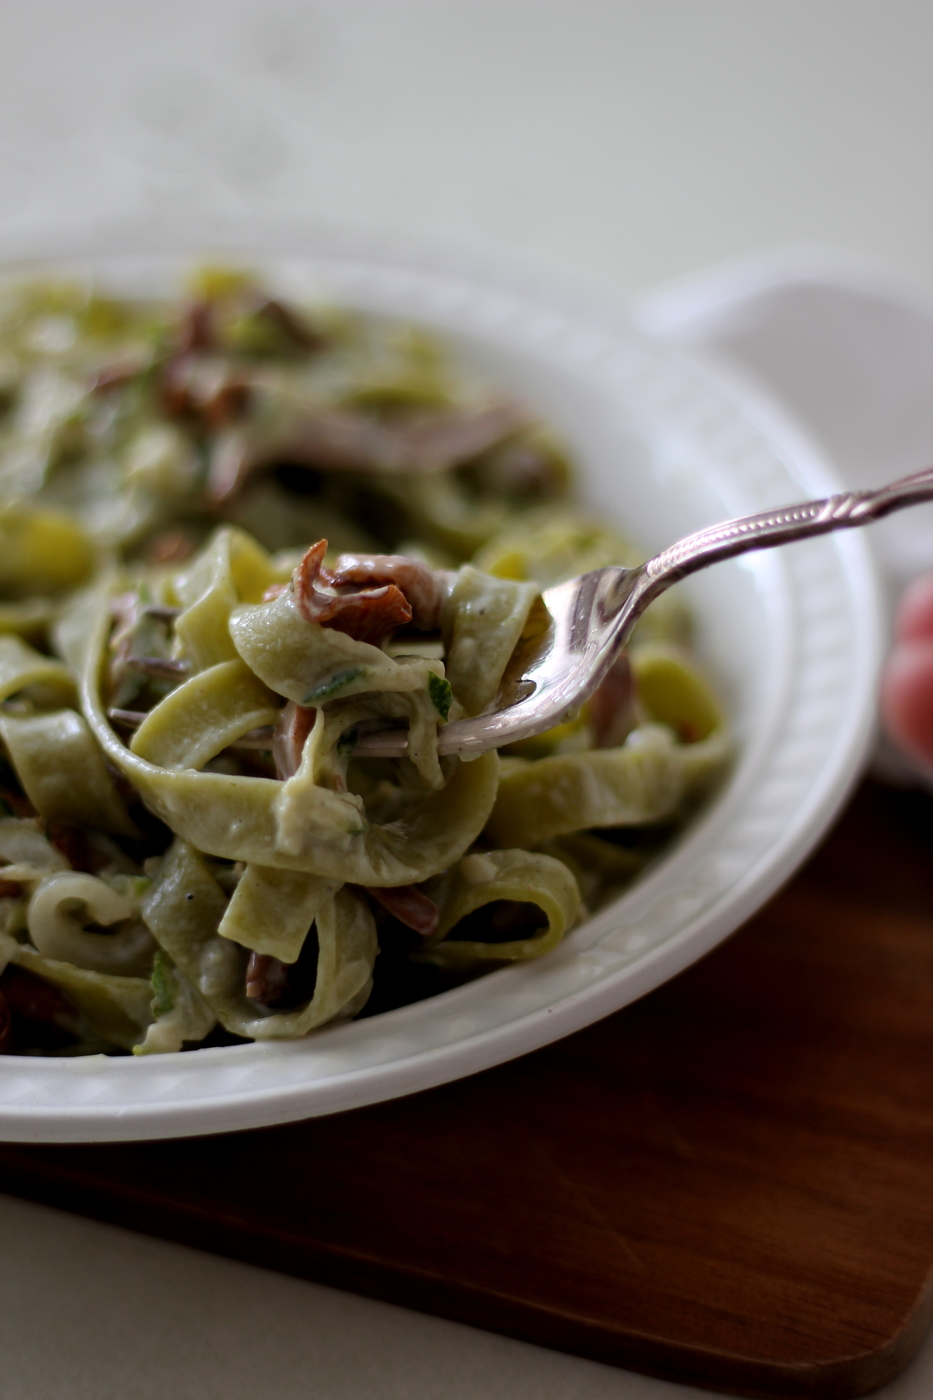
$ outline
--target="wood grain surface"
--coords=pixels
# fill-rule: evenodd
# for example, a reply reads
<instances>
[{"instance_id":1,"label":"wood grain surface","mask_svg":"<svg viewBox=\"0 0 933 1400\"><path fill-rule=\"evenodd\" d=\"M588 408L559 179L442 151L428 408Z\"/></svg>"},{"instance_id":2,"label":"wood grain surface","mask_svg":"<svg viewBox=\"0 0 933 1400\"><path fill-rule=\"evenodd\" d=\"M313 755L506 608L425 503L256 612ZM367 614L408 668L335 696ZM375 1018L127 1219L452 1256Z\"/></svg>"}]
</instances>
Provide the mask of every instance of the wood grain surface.
<instances>
[{"instance_id":1,"label":"wood grain surface","mask_svg":"<svg viewBox=\"0 0 933 1400\"><path fill-rule=\"evenodd\" d=\"M183 1242L618 1365L749 1395L851 1397L885 1382L910 1360L933 1311L933 799L865 785L821 850L787 888L723 948L636 1005L544 1051L462 1082L392 1103L273 1130L174 1142L99 1146L0 1147L2 1189Z\"/></svg>"}]
</instances>

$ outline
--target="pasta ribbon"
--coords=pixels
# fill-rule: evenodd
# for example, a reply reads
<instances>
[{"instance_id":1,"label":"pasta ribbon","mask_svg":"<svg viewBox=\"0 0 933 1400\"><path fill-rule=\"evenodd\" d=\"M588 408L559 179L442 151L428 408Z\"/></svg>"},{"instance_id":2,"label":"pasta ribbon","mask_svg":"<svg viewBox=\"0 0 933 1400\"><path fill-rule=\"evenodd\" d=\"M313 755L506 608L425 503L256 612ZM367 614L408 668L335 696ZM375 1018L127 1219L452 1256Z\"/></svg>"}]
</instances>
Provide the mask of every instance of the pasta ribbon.
<instances>
[{"instance_id":1,"label":"pasta ribbon","mask_svg":"<svg viewBox=\"0 0 933 1400\"><path fill-rule=\"evenodd\" d=\"M183 610L176 622L176 633L195 668L202 671L221 662L236 659L237 652L228 625L231 612L241 601L257 603L270 584L285 580L274 567L267 553L242 530L226 528L218 531L188 571L177 576L172 584Z\"/></svg>"},{"instance_id":2,"label":"pasta ribbon","mask_svg":"<svg viewBox=\"0 0 933 1400\"><path fill-rule=\"evenodd\" d=\"M506 529L483 545L476 554L472 563L483 573L506 579L535 581L544 589L578 575L611 565L634 566L641 561L632 546L614 531L603 525L563 510L544 509L509 523Z\"/></svg>"},{"instance_id":3,"label":"pasta ribbon","mask_svg":"<svg viewBox=\"0 0 933 1400\"><path fill-rule=\"evenodd\" d=\"M273 956L288 964L297 960L308 932L325 902L334 896L336 885L322 876L304 874L251 863L245 868L218 927L221 935L257 953Z\"/></svg>"},{"instance_id":4,"label":"pasta ribbon","mask_svg":"<svg viewBox=\"0 0 933 1400\"><path fill-rule=\"evenodd\" d=\"M0 503L0 599L25 601L36 595L48 597L63 590L79 586L89 578L95 564L95 552L86 534L76 522L65 514L28 505L20 501Z\"/></svg>"},{"instance_id":5,"label":"pasta ribbon","mask_svg":"<svg viewBox=\"0 0 933 1400\"><path fill-rule=\"evenodd\" d=\"M438 929L433 941L413 955L415 960L460 970L484 964L506 963L539 957L556 946L574 921L579 905L579 893L573 876L564 864L550 856L521 850L502 850L467 855L453 870L427 886L427 892L439 903L440 915ZM502 940L451 937L463 919L506 900L517 907L535 905L543 917L543 928L528 936Z\"/></svg>"},{"instance_id":6,"label":"pasta ribbon","mask_svg":"<svg viewBox=\"0 0 933 1400\"><path fill-rule=\"evenodd\" d=\"M79 1011L95 1034L110 1043L129 1050L141 1042L153 1018L151 1009L152 985L148 978L121 976L84 969L69 962L47 958L27 944L21 944L8 935L0 935L0 957L33 973L60 989Z\"/></svg>"},{"instance_id":7,"label":"pasta ribbon","mask_svg":"<svg viewBox=\"0 0 933 1400\"><path fill-rule=\"evenodd\" d=\"M454 694L468 716L477 715L486 709L495 698L507 666L526 624L539 590L535 584L495 579L466 564L459 571L445 609L442 627L447 658L446 673Z\"/></svg>"},{"instance_id":8,"label":"pasta ribbon","mask_svg":"<svg viewBox=\"0 0 933 1400\"><path fill-rule=\"evenodd\" d=\"M34 945L45 957L72 963L87 970L124 975L145 973L151 964L153 947L149 932L134 916L134 906L119 890L90 874L68 870L56 873L43 880L32 896L28 907L27 924ZM87 930L86 923L102 926L118 925L109 934ZM82 908L87 912L82 916L76 911Z\"/></svg>"},{"instance_id":9,"label":"pasta ribbon","mask_svg":"<svg viewBox=\"0 0 933 1400\"><path fill-rule=\"evenodd\" d=\"M52 873L68 869L68 863L43 832L39 822L30 818L2 817L0 823L0 870L3 879L20 884L32 885Z\"/></svg>"},{"instance_id":10,"label":"pasta ribbon","mask_svg":"<svg viewBox=\"0 0 933 1400\"><path fill-rule=\"evenodd\" d=\"M75 680L68 668L61 662L36 651L16 635L0 635L0 702L25 692L27 697L39 704L47 704L56 707L75 704L77 697Z\"/></svg>"},{"instance_id":11,"label":"pasta ribbon","mask_svg":"<svg viewBox=\"0 0 933 1400\"><path fill-rule=\"evenodd\" d=\"M270 689L304 706L317 706L366 692L428 691L428 675L445 676L443 663L415 657L392 658L378 647L302 618L290 588L266 604L239 607L230 622L230 631L236 650L249 667Z\"/></svg>"},{"instance_id":12,"label":"pasta ribbon","mask_svg":"<svg viewBox=\"0 0 933 1400\"><path fill-rule=\"evenodd\" d=\"M534 848L555 837L584 829L653 823L675 816L686 799L702 792L723 772L729 753L728 742L720 730L701 743L679 745L668 727L650 724L636 728L621 748L553 756L535 762L513 759L502 779L486 833L495 846Z\"/></svg>"},{"instance_id":13,"label":"pasta ribbon","mask_svg":"<svg viewBox=\"0 0 933 1400\"><path fill-rule=\"evenodd\" d=\"M639 703L653 722L668 726L686 744L708 739L723 723L722 712L714 695L682 649L668 643L652 642L634 650L631 657L631 666Z\"/></svg>"},{"instance_id":14,"label":"pasta ribbon","mask_svg":"<svg viewBox=\"0 0 933 1400\"><path fill-rule=\"evenodd\" d=\"M352 793L337 795L313 782L313 748L308 744L300 771L282 787L277 806L276 863L333 875L349 883L380 886L419 883L460 857L481 831L494 802L498 775L498 757L492 752L467 765L455 760L444 760L447 783L384 825L366 822L362 801ZM335 799L341 802L341 826L324 804Z\"/></svg>"},{"instance_id":15,"label":"pasta ribbon","mask_svg":"<svg viewBox=\"0 0 933 1400\"><path fill-rule=\"evenodd\" d=\"M656 851L657 840L637 841L631 848L591 832L580 831L543 843L542 850L564 863L574 877L586 907L593 909L623 891L644 868Z\"/></svg>"},{"instance_id":16,"label":"pasta ribbon","mask_svg":"<svg viewBox=\"0 0 933 1400\"><path fill-rule=\"evenodd\" d=\"M55 621L62 607L62 601L36 597L20 602L11 602L0 600L0 634L16 634L30 641L42 641Z\"/></svg>"},{"instance_id":17,"label":"pasta ribbon","mask_svg":"<svg viewBox=\"0 0 933 1400\"><path fill-rule=\"evenodd\" d=\"M106 763L83 716L70 708L50 713L21 717L0 712L0 733L23 789L36 810L45 818L131 837L138 835L138 829L130 817L109 773Z\"/></svg>"},{"instance_id":18,"label":"pasta ribbon","mask_svg":"<svg viewBox=\"0 0 933 1400\"><path fill-rule=\"evenodd\" d=\"M451 553L456 559L469 558L487 540L502 530L513 515L505 501L489 499L479 501L469 496L445 475L439 474L430 475L399 473L379 481L379 490L406 514L409 533Z\"/></svg>"},{"instance_id":19,"label":"pasta ribbon","mask_svg":"<svg viewBox=\"0 0 933 1400\"><path fill-rule=\"evenodd\" d=\"M365 901L343 888L324 900L315 919L319 949L314 993L304 1006L279 1012L261 1008L244 994L247 951L217 932L225 911L226 896L196 852L183 840L172 845L154 887L143 907L143 915L156 940L206 1002L227 1031L254 1039L290 1038L301 1035L342 1015L356 1014L368 995L378 946L373 918Z\"/></svg>"},{"instance_id":20,"label":"pasta ribbon","mask_svg":"<svg viewBox=\"0 0 933 1400\"><path fill-rule=\"evenodd\" d=\"M216 1017L203 998L160 949L154 960L152 979L153 992L152 1007L153 1020L142 1043L133 1046L134 1054L166 1053L182 1051L185 1041L196 1043L202 1041L216 1025Z\"/></svg>"},{"instance_id":21,"label":"pasta ribbon","mask_svg":"<svg viewBox=\"0 0 933 1400\"><path fill-rule=\"evenodd\" d=\"M346 786L346 776L357 733L368 728L385 728L396 722L407 723L408 739L406 762L411 765L426 788L438 790L444 786L445 775L438 758L438 711L430 689L427 685L408 692L383 691L335 702L319 713L306 750L315 784L342 789Z\"/></svg>"},{"instance_id":22,"label":"pasta ribbon","mask_svg":"<svg viewBox=\"0 0 933 1400\"><path fill-rule=\"evenodd\" d=\"M168 769L199 769L229 745L254 728L276 723L281 704L238 657L218 664L195 675L167 695L147 716L134 735L130 747L135 754L160 767Z\"/></svg>"},{"instance_id":23,"label":"pasta ribbon","mask_svg":"<svg viewBox=\"0 0 933 1400\"><path fill-rule=\"evenodd\" d=\"M576 513L545 507L532 514L509 522L503 531L487 541L476 553L473 562L477 569L501 578L535 581L541 588L547 588L588 572L608 566L636 567L644 557L614 530ZM690 637L690 617L676 588L664 593L653 602L636 626L630 642L633 651L646 642L663 641L684 644Z\"/></svg>"}]
</instances>

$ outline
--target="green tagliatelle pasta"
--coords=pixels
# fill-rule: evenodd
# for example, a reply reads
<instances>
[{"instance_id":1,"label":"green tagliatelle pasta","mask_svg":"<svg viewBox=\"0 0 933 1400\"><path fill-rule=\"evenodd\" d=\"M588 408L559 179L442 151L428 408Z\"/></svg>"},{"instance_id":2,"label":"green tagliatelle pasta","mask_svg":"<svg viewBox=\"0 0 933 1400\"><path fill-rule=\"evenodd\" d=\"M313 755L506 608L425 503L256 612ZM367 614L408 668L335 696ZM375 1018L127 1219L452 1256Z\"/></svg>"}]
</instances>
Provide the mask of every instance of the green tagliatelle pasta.
<instances>
[{"instance_id":1,"label":"green tagliatelle pasta","mask_svg":"<svg viewBox=\"0 0 933 1400\"><path fill-rule=\"evenodd\" d=\"M251 862L368 885L393 885L422 881L460 856L481 831L495 799L499 761L492 753L469 765L448 759L448 779L442 788L430 785L388 825L368 821L360 796L342 787L318 782L322 766L342 766L336 753L341 733L327 725L327 710L322 707L297 771L285 780L163 766L146 760L125 746L108 723L99 686L109 619L107 590L99 600L95 629L88 640L82 683L83 703L100 749L125 775L156 815L199 850L234 861ZM178 704L175 716L159 733L165 752L178 753L190 731L188 713ZM215 696L217 711L200 716L208 733L227 720L229 697L222 691ZM412 666L391 661L407 687ZM325 629L305 624L309 647ZM415 677L427 696L426 670ZM388 689L389 713L399 691Z\"/></svg>"},{"instance_id":2,"label":"green tagliatelle pasta","mask_svg":"<svg viewBox=\"0 0 933 1400\"><path fill-rule=\"evenodd\" d=\"M201 671L171 692L150 711L134 733L130 747L132 752L150 763L166 769L198 769L252 729L277 721L279 707L275 697L241 660L221 661Z\"/></svg>"},{"instance_id":3,"label":"green tagliatelle pasta","mask_svg":"<svg viewBox=\"0 0 933 1400\"><path fill-rule=\"evenodd\" d=\"M71 709L22 715L0 714L0 735L25 794L40 815L47 819L131 837L137 834L137 829L117 791L103 755L82 715Z\"/></svg>"},{"instance_id":4,"label":"green tagliatelle pasta","mask_svg":"<svg viewBox=\"0 0 933 1400\"><path fill-rule=\"evenodd\" d=\"M228 903L223 891L192 847L180 840L175 842L165 859L162 872L144 906L144 916L159 945L228 1031L255 1039L288 1038L300 1035L336 1017L352 1015L364 1003L378 949L373 917L363 898L343 888L326 895L314 918L318 947L315 989L305 1004L295 1010L271 1012L249 1000L244 989L247 952L218 931Z\"/></svg>"},{"instance_id":5,"label":"green tagliatelle pasta","mask_svg":"<svg viewBox=\"0 0 933 1400\"><path fill-rule=\"evenodd\" d=\"M152 1020L152 987L149 978L126 977L85 970L71 963L45 958L29 945L5 934L0 936L0 961L33 975L65 995L77 1014L74 1030L77 1036L96 1051L108 1045L130 1050L141 1043Z\"/></svg>"},{"instance_id":6,"label":"green tagliatelle pasta","mask_svg":"<svg viewBox=\"0 0 933 1400\"><path fill-rule=\"evenodd\" d=\"M466 714L478 715L494 701L506 667L527 623L538 592L536 586L491 578L467 564L459 572L451 591L449 608L445 611L445 649L448 679Z\"/></svg>"},{"instance_id":7,"label":"green tagliatelle pasta","mask_svg":"<svg viewBox=\"0 0 933 1400\"><path fill-rule=\"evenodd\" d=\"M416 955L418 960L446 968L469 968L478 965L511 962L539 956L557 945L578 914L579 893L573 876L565 864L547 855L523 850L493 850L469 855L430 886L432 896L438 901L440 916L436 933ZM539 927L521 936L490 939L488 921L473 921L473 937L464 934L464 920L505 903L539 913Z\"/></svg>"},{"instance_id":8,"label":"green tagliatelle pasta","mask_svg":"<svg viewBox=\"0 0 933 1400\"><path fill-rule=\"evenodd\" d=\"M253 952L274 957L287 964L294 964L300 956L308 932L325 902L335 894L340 884L323 876L249 863L245 868L218 925L218 933Z\"/></svg>"},{"instance_id":9,"label":"green tagliatelle pasta","mask_svg":"<svg viewBox=\"0 0 933 1400\"><path fill-rule=\"evenodd\" d=\"M719 734L701 744L678 745L669 728L646 724L633 731L624 745L617 748L551 757L535 762L516 760L502 779L487 829L491 840L498 845L522 844L536 848L555 837L582 830L643 826L672 818L687 797L720 772L725 754L723 737Z\"/></svg>"},{"instance_id":10,"label":"green tagliatelle pasta","mask_svg":"<svg viewBox=\"0 0 933 1400\"><path fill-rule=\"evenodd\" d=\"M658 853L724 771L730 750L719 706L689 653L689 616L668 594L640 622L629 652L582 711L548 733L468 762L438 753L443 725L508 702L526 657L550 626L541 590L573 574L634 558L630 546L572 506L566 455L520 406L491 394L420 332L382 320L283 304L242 273L207 270L179 303L118 300L76 287L41 284L0 288L0 1054L162 1053L239 1041L300 1037L331 1023L393 1006L506 964L547 955L584 914L620 891ZM406 758L367 758L360 737L388 726L408 731Z\"/></svg>"}]
</instances>

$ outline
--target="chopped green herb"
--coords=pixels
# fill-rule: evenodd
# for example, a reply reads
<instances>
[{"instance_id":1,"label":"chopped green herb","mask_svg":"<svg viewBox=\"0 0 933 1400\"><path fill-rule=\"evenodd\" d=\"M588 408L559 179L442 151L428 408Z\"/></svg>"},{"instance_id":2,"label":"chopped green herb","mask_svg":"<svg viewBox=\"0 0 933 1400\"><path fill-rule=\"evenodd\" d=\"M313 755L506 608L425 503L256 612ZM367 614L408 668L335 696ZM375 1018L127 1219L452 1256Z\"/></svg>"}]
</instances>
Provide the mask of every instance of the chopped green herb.
<instances>
[{"instance_id":1,"label":"chopped green herb","mask_svg":"<svg viewBox=\"0 0 933 1400\"><path fill-rule=\"evenodd\" d=\"M449 682L445 679L438 676L432 672L428 676L428 687L430 696L435 708L443 720L447 720L452 700L452 690Z\"/></svg>"},{"instance_id":2,"label":"chopped green herb","mask_svg":"<svg viewBox=\"0 0 933 1400\"><path fill-rule=\"evenodd\" d=\"M337 752L341 755L346 754L351 752L355 746L358 738L357 732L354 728L340 737L337 743Z\"/></svg>"},{"instance_id":3,"label":"chopped green herb","mask_svg":"<svg viewBox=\"0 0 933 1400\"><path fill-rule=\"evenodd\" d=\"M304 699L301 703L306 707L315 705L326 699L330 698L361 675L363 667L352 667L336 673L327 680L315 687Z\"/></svg>"}]
</instances>

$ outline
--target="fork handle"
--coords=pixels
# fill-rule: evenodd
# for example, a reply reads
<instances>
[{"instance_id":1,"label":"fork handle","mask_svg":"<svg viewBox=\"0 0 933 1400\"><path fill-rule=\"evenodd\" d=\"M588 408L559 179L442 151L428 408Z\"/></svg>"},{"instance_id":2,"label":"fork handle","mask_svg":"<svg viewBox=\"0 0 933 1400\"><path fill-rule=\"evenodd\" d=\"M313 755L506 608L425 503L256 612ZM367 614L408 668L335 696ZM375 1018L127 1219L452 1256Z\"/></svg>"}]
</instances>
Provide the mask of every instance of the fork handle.
<instances>
[{"instance_id":1,"label":"fork handle","mask_svg":"<svg viewBox=\"0 0 933 1400\"><path fill-rule=\"evenodd\" d=\"M647 581L661 585L661 591L675 581L709 565L752 550L769 548L837 530L863 525L904 507L933 498L933 467L876 489L847 492L822 499L726 521L691 534L662 551L643 566Z\"/></svg>"}]
</instances>

